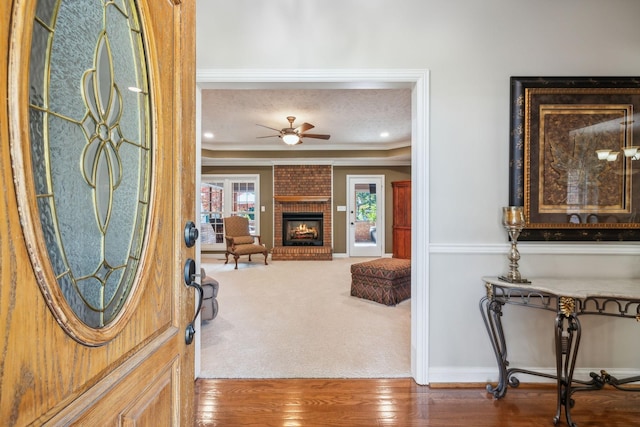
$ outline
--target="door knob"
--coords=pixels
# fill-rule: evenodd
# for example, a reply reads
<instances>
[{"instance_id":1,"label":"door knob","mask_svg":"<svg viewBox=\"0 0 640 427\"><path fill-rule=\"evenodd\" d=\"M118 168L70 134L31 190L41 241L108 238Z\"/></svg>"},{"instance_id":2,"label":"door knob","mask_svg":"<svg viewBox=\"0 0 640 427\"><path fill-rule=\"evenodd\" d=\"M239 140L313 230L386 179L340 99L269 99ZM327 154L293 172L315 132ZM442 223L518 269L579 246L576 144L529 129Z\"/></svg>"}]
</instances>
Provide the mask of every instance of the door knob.
<instances>
[{"instance_id":1,"label":"door knob","mask_svg":"<svg viewBox=\"0 0 640 427\"><path fill-rule=\"evenodd\" d=\"M186 286L192 287L197 291L199 296L197 305L197 309L193 319L186 328L185 333L185 341L187 345L191 344L195 335L195 321L199 315L204 297L203 287L195 281L195 277L196 265L194 259L188 258L184 267L184 279Z\"/></svg>"}]
</instances>

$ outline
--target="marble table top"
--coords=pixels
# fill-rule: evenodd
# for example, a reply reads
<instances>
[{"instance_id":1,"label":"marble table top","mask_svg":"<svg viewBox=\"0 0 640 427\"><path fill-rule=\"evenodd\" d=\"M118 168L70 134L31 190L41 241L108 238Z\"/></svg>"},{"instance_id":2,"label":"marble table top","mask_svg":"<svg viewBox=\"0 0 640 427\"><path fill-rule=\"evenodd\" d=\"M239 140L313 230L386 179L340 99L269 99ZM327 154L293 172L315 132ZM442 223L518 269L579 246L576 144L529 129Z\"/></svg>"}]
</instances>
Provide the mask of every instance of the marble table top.
<instances>
[{"instance_id":1,"label":"marble table top","mask_svg":"<svg viewBox=\"0 0 640 427\"><path fill-rule=\"evenodd\" d=\"M483 277L483 282L498 285L505 288L522 289L528 289L560 296L582 299L590 297L607 297L632 300L635 299L640 300L640 279L603 279L580 278L564 279L539 277L541 278L526 278L532 282L529 284L515 283L511 283L501 280L497 277Z\"/></svg>"}]
</instances>

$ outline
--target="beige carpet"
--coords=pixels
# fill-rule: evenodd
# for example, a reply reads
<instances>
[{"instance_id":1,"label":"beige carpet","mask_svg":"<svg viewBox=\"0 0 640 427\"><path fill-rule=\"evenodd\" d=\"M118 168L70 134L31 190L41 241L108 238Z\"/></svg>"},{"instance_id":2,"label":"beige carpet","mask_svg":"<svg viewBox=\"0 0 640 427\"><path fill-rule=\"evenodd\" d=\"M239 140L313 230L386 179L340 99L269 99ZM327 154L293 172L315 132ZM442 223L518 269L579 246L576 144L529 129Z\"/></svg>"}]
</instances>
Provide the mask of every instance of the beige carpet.
<instances>
[{"instance_id":1,"label":"beige carpet","mask_svg":"<svg viewBox=\"0 0 640 427\"><path fill-rule=\"evenodd\" d=\"M391 307L350 296L350 264L369 260L360 258L337 258L332 261L270 261L266 267L261 256L254 256L252 263L241 262L237 271L231 263L224 265L224 260L203 257L202 264L208 274L219 281L219 314L214 320L202 323L201 378L385 378L410 376L410 299Z\"/></svg>"}]
</instances>

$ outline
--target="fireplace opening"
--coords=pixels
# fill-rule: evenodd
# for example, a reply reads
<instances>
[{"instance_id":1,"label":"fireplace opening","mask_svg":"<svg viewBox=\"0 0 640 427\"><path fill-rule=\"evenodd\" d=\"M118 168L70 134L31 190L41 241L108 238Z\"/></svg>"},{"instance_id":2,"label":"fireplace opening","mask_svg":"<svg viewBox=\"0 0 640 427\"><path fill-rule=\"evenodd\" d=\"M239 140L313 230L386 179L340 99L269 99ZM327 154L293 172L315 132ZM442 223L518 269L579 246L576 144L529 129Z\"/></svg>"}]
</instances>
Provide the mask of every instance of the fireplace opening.
<instances>
[{"instance_id":1,"label":"fireplace opening","mask_svg":"<svg viewBox=\"0 0 640 427\"><path fill-rule=\"evenodd\" d=\"M283 224L283 246L323 246L323 213L289 213L285 212L282 214Z\"/></svg>"}]
</instances>

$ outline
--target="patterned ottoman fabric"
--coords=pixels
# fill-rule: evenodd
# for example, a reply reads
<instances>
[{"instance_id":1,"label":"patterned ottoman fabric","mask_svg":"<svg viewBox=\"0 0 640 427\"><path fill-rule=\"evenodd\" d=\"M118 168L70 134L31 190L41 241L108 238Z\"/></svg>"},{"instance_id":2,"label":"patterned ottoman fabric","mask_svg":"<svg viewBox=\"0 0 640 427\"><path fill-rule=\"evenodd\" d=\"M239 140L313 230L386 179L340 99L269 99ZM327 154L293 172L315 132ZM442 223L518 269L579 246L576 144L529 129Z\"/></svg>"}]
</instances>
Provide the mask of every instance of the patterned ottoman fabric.
<instances>
[{"instance_id":1,"label":"patterned ottoman fabric","mask_svg":"<svg viewBox=\"0 0 640 427\"><path fill-rule=\"evenodd\" d=\"M381 258L371 261L351 265L352 278L351 291L351 295L391 306L411 297L411 267L410 260L393 258Z\"/></svg>"}]
</instances>

